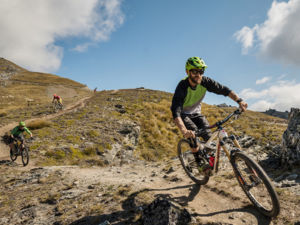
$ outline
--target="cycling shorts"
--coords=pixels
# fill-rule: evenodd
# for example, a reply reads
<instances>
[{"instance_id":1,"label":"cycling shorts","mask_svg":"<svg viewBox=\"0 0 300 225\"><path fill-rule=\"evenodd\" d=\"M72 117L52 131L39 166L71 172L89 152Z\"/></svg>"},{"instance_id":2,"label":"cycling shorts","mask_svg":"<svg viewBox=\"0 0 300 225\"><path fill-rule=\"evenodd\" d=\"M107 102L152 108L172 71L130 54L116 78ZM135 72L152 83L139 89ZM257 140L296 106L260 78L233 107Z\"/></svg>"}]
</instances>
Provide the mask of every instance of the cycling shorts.
<instances>
[{"instance_id":1,"label":"cycling shorts","mask_svg":"<svg viewBox=\"0 0 300 225\"><path fill-rule=\"evenodd\" d=\"M193 115L187 114L182 114L181 117L187 129L190 130L196 131L205 127L208 127L209 125L209 124L207 120L204 115L198 114L191 114ZM200 137L202 137L206 142L211 136L211 132L208 128L207 130L203 130L203 132L201 132Z\"/></svg>"},{"instance_id":2,"label":"cycling shorts","mask_svg":"<svg viewBox=\"0 0 300 225\"><path fill-rule=\"evenodd\" d=\"M23 134L21 133L17 136L14 135L14 138L10 137L9 138L8 142L9 144L13 143L15 139L21 141L19 142L24 143L24 139L25 141Z\"/></svg>"}]
</instances>

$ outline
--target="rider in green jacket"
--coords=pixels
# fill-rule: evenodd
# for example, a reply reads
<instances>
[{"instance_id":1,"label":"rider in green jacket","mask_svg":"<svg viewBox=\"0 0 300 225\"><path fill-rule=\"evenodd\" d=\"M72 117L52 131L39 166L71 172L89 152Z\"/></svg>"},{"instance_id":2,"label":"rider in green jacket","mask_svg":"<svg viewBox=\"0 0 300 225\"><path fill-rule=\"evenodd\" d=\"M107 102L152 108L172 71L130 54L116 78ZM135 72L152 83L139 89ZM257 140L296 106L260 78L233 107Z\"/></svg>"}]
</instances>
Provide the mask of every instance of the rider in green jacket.
<instances>
[{"instance_id":1,"label":"rider in green jacket","mask_svg":"<svg viewBox=\"0 0 300 225\"><path fill-rule=\"evenodd\" d=\"M11 130L11 134L10 136L9 143L10 149L14 149L14 140L16 139L21 141L22 145L23 149L24 148L24 144L25 140L23 135L23 131L24 132L28 133L32 138L32 133L30 131L26 126L25 122L21 121L18 126Z\"/></svg>"}]
</instances>

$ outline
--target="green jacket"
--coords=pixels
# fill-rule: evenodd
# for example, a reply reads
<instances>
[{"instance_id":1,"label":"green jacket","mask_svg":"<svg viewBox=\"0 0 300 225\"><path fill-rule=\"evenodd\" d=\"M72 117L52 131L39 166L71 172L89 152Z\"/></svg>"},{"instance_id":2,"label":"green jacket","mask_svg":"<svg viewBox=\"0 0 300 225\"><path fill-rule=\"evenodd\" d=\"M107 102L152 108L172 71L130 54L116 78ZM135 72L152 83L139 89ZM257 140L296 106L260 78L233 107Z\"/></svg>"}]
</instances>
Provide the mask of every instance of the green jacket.
<instances>
[{"instance_id":1,"label":"green jacket","mask_svg":"<svg viewBox=\"0 0 300 225\"><path fill-rule=\"evenodd\" d=\"M24 127L24 130L20 130L19 127L20 126L16 126L15 128L11 130L11 134L16 137L18 136L25 131L26 132L31 135L32 134L27 127Z\"/></svg>"}]
</instances>

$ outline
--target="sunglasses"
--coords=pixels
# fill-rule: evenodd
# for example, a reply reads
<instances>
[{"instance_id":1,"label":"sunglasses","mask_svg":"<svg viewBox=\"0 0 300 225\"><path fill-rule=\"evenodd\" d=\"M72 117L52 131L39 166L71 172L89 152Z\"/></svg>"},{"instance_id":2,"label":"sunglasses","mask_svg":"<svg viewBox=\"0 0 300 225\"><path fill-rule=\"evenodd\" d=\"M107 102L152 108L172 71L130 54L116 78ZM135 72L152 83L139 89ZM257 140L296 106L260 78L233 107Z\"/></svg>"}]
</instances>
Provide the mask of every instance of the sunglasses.
<instances>
[{"instance_id":1,"label":"sunglasses","mask_svg":"<svg viewBox=\"0 0 300 225\"><path fill-rule=\"evenodd\" d=\"M199 72L200 75L204 74L204 69L198 69L200 70L194 69L192 69L190 70L193 75L197 75Z\"/></svg>"}]
</instances>

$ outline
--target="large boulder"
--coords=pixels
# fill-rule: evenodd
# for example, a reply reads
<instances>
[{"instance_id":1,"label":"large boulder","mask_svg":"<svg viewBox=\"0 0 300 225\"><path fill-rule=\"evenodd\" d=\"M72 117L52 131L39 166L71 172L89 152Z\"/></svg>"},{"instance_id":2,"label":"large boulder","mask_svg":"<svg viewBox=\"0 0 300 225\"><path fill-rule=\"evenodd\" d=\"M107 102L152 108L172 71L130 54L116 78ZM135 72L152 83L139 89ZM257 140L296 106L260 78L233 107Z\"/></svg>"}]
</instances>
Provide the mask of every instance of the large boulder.
<instances>
[{"instance_id":1,"label":"large boulder","mask_svg":"<svg viewBox=\"0 0 300 225\"><path fill-rule=\"evenodd\" d=\"M157 198L149 205L143 210L143 214L142 219L143 225L185 225L189 224L190 221L191 223L191 216L188 211L177 206L176 206L169 201L161 198Z\"/></svg>"},{"instance_id":2,"label":"large boulder","mask_svg":"<svg viewBox=\"0 0 300 225\"><path fill-rule=\"evenodd\" d=\"M296 165L300 165L300 109L296 108L292 108L290 113L289 114L289 118L288 127L286 131L285 131L283 135L282 146L281 161L282 165L287 165L288 167L292 167Z\"/></svg>"}]
</instances>

